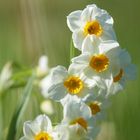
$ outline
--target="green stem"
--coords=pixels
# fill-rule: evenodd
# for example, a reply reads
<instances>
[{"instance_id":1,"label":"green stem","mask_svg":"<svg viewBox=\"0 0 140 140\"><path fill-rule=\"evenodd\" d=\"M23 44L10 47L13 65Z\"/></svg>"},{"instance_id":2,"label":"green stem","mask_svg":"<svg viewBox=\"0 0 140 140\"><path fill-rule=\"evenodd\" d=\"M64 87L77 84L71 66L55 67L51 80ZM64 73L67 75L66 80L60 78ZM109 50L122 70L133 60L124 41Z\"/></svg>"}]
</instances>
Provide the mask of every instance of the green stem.
<instances>
[{"instance_id":1,"label":"green stem","mask_svg":"<svg viewBox=\"0 0 140 140\"><path fill-rule=\"evenodd\" d=\"M0 140L2 140L3 132L3 116L2 103L2 97L0 93Z\"/></svg>"},{"instance_id":2,"label":"green stem","mask_svg":"<svg viewBox=\"0 0 140 140\"><path fill-rule=\"evenodd\" d=\"M70 62L71 64L71 60L75 55L75 50L72 38L70 44Z\"/></svg>"},{"instance_id":3,"label":"green stem","mask_svg":"<svg viewBox=\"0 0 140 140\"><path fill-rule=\"evenodd\" d=\"M32 75L33 70L32 69L28 69L28 70L21 71L17 73L16 73L10 78L13 80L22 79L20 78L29 77Z\"/></svg>"}]
</instances>

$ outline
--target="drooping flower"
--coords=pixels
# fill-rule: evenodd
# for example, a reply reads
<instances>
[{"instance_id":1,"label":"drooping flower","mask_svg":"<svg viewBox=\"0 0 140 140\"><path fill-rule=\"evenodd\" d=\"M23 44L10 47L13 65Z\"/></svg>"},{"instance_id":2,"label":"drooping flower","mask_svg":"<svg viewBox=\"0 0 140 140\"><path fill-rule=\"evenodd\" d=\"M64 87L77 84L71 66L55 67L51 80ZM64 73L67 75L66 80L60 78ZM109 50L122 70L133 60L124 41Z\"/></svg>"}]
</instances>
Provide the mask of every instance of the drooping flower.
<instances>
[{"instance_id":1,"label":"drooping flower","mask_svg":"<svg viewBox=\"0 0 140 140\"><path fill-rule=\"evenodd\" d=\"M45 115L40 115L33 121L28 121L24 123L23 131L24 135L20 140L59 140L59 137L56 131L54 133L53 129L52 124L49 118Z\"/></svg>"},{"instance_id":2,"label":"drooping flower","mask_svg":"<svg viewBox=\"0 0 140 140\"><path fill-rule=\"evenodd\" d=\"M36 71L36 73L38 77L42 77L46 75L49 71L48 61L48 57L44 55L40 57Z\"/></svg>"},{"instance_id":3,"label":"drooping flower","mask_svg":"<svg viewBox=\"0 0 140 140\"><path fill-rule=\"evenodd\" d=\"M79 49L80 51L82 48L82 44L85 38L89 37L90 36L96 36L101 42L103 41L112 40L116 40L116 37L113 28L113 22L114 22L112 17L104 10L99 8L94 4L90 5L88 5L83 11L81 10L75 11L69 14L67 18L67 24L69 28L73 33L73 35L72 36L75 47ZM95 43L96 42L96 38L94 38Z\"/></svg>"},{"instance_id":4,"label":"drooping flower","mask_svg":"<svg viewBox=\"0 0 140 140\"><path fill-rule=\"evenodd\" d=\"M96 93L96 96L94 93L94 96L91 96L91 95L86 98L86 100L82 100L90 107L91 112L93 116L96 120L103 120L105 118L106 114L106 109L109 107L110 103L109 99L105 97L107 96L106 95L105 91L101 91L103 92L99 94L100 93Z\"/></svg>"},{"instance_id":5,"label":"drooping flower","mask_svg":"<svg viewBox=\"0 0 140 140\"><path fill-rule=\"evenodd\" d=\"M111 74L115 75L120 69L120 61L119 57L118 57L121 51L121 49L116 41L110 41L93 45L93 42L89 41L90 40L89 38L85 39L85 40L83 44L82 54L79 56L72 59L72 64L70 65L70 69L75 69L72 71L79 72L84 72L85 75L89 78L93 78L97 76L107 78L109 78Z\"/></svg>"},{"instance_id":6,"label":"drooping flower","mask_svg":"<svg viewBox=\"0 0 140 140\"><path fill-rule=\"evenodd\" d=\"M11 80L12 74L12 64L13 63L10 62L6 63L2 70L0 74L0 93L9 88L13 83L12 78Z\"/></svg>"},{"instance_id":7,"label":"drooping flower","mask_svg":"<svg viewBox=\"0 0 140 140\"><path fill-rule=\"evenodd\" d=\"M67 94L79 96L78 97L84 98L86 95L90 94L91 90L92 90L93 93L93 89L89 88L88 81L88 79L81 73L82 74L77 74L75 73L71 70L66 71L68 70L65 67L61 66L56 66L58 67L53 68L48 80L47 79L47 83L46 83L48 87L45 88L45 93L43 94L47 99L48 97L53 99L59 101L64 98Z\"/></svg>"},{"instance_id":8,"label":"drooping flower","mask_svg":"<svg viewBox=\"0 0 140 140\"><path fill-rule=\"evenodd\" d=\"M90 107L84 103L81 99L76 96L70 96L68 97L66 102L62 103L63 107L63 116L62 125L64 125L68 127L68 128L72 130L73 129L75 130L74 134L77 138L77 139L81 140L85 139L90 140L94 138L97 134L99 129L96 125L94 117L93 118L92 113ZM72 136L70 134L70 140Z\"/></svg>"}]
</instances>

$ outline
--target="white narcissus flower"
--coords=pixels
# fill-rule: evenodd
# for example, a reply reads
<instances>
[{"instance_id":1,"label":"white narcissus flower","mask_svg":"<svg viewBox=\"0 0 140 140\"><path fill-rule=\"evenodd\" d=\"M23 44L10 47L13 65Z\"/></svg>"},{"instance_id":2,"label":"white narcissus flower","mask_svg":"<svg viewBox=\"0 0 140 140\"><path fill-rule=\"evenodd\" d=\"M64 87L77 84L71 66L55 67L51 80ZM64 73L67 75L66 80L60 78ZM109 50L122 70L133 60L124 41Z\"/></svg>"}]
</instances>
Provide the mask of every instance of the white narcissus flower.
<instances>
[{"instance_id":1,"label":"white narcissus flower","mask_svg":"<svg viewBox=\"0 0 140 140\"><path fill-rule=\"evenodd\" d=\"M38 77L40 77L44 76L48 73L49 69L48 62L48 57L44 55L40 57L36 71Z\"/></svg>"},{"instance_id":2,"label":"white narcissus flower","mask_svg":"<svg viewBox=\"0 0 140 140\"><path fill-rule=\"evenodd\" d=\"M83 11L81 10L75 11L71 13L67 16L67 24L69 28L73 33L73 35L72 36L75 47L79 49L80 51L82 48L82 44L85 38L89 37L90 36L96 36L102 43L102 41L111 40L116 40L116 37L113 28L113 22L114 22L112 17L104 10L99 8L94 4L90 5L88 5ZM93 38L95 39L97 38ZM97 40L93 40L95 41Z\"/></svg>"},{"instance_id":3,"label":"white narcissus flower","mask_svg":"<svg viewBox=\"0 0 140 140\"><path fill-rule=\"evenodd\" d=\"M91 96L87 97L85 101L83 100L90 108L93 116L96 120L103 120L105 118L106 114L106 110L110 105L109 99L105 97L107 96L104 95L106 95L105 91L104 93L103 93L98 94L97 92L96 96L94 93L94 96L89 95Z\"/></svg>"},{"instance_id":4,"label":"white narcissus flower","mask_svg":"<svg viewBox=\"0 0 140 140\"><path fill-rule=\"evenodd\" d=\"M132 80L134 80L136 77L136 69L135 65L131 64L131 58L129 54L126 50L123 49L119 55L120 63L120 68L117 74L113 75L111 75L109 79L104 79L97 77L96 76L94 83L96 80L97 85L102 85L102 87L105 91L106 90L107 95L105 96L107 96L117 93L122 90L123 90L125 85L127 81Z\"/></svg>"},{"instance_id":5,"label":"white narcissus flower","mask_svg":"<svg viewBox=\"0 0 140 140\"><path fill-rule=\"evenodd\" d=\"M19 140L60 140L59 137L60 133L59 135L56 131L54 133L50 119L45 115L40 115L33 121L28 121L24 123L24 127L23 130L24 136Z\"/></svg>"},{"instance_id":6,"label":"white narcissus flower","mask_svg":"<svg viewBox=\"0 0 140 140\"><path fill-rule=\"evenodd\" d=\"M46 85L47 86L44 95L47 99L48 97L57 101L59 101L64 98L67 94L74 95L79 96L77 97L83 98L90 93L93 89L88 87L88 81L86 77L82 74L77 74L72 71L66 69L66 68L62 66L58 66L54 68L53 68L50 75L48 79L48 83L50 83ZM45 83L44 85L45 87Z\"/></svg>"},{"instance_id":7,"label":"white narcissus flower","mask_svg":"<svg viewBox=\"0 0 140 140\"><path fill-rule=\"evenodd\" d=\"M67 126L70 130L71 133L75 133L73 135L69 134L69 139L72 140L73 136L75 136L78 140L82 140L85 139L90 140L94 138L97 134L99 129L98 128L95 123L95 120L92 114L90 107L87 105L80 99L76 96L69 96L69 98L67 98L67 102L61 105L63 105L63 116L62 125L63 125ZM72 131L73 130L75 131Z\"/></svg>"},{"instance_id":8,"label":"white narcissus flower","mask_svg":"<svg viewBox=\"0 0 140 140\"><path fill-rule=\"evenodd\" d=\"M92 79L93 78L97 76L107 78L112 74L114 75L118 73L119 70L120 72L120 66L119 57L118 57L121 51L121 50L118 43L114 41L110 41L102 43L97 44L94 46L92 42L89 41L89 38L88 38L84 40L83 46L84 46L82 51L84 52L79 56L72 59L72 64L70 65L70 69L75 69L72 71L79 72L84 72L84 73L87 77Z\"/></svg>"}]
</instances>

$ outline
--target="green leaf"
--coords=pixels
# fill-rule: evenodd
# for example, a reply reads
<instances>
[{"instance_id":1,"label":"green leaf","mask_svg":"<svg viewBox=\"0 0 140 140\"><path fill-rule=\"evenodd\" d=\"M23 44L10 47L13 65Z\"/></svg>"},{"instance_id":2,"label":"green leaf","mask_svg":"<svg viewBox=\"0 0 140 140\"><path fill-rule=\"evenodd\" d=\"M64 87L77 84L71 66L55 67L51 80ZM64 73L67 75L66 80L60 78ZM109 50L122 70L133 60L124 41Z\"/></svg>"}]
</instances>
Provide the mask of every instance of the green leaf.
<instances>
[{"instance_id":1,"label":"green leaf","mask_svg":"<svg viewBox=\"0 0 140 140\"><path fill-rule=\"evenodd\" d=\"M15 140L17 129L17 127L20 122L22 116L25 110L30 99L32 89L33 85L33 82L35 78L35 77L34 73L33 75L29 80L23 92L23 95L19 103L13 116L10 124L9 131L7 136L7 140Z\"/></svg>"}]
</instances>

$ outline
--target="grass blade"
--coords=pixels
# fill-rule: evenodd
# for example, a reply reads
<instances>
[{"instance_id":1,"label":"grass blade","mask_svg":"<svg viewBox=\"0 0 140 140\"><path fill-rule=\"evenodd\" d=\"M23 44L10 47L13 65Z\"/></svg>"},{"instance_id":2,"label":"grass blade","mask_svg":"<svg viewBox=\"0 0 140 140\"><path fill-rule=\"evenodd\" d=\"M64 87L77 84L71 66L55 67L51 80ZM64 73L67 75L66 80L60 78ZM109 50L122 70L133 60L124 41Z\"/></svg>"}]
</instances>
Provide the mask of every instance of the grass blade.
<instances>
[{"instance_id":1,"label":"grass blade","mask_svg":"<svg viewBox=\"0 0 140 140\"><path fill-rule=\"evenodd\" d=\"M15 140L17 128L17 126L19 123L21 119L20 119L25 110L27 105L30 98L33 85L33 80L34 82L35 75L33 75L29 80L23 92L23 96L19 103L18 107L17 107L15 112L13 116L10 124L9 131L7 136L7 140Z\"/></svg>"}]
</instances>

